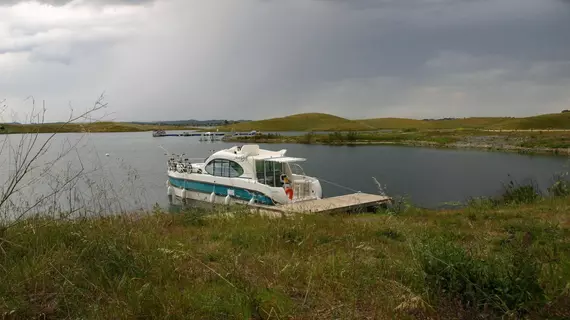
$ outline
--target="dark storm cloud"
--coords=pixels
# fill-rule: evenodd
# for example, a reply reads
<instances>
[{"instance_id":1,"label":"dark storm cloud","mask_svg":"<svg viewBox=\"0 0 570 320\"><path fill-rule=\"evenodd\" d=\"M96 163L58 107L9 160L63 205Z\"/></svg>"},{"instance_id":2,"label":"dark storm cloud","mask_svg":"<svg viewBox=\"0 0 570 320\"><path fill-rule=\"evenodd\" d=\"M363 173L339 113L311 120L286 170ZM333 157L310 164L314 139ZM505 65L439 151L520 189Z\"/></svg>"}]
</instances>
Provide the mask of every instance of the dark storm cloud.
<instances>
[{"instance_id":1,"label":"dark storm cloud","mask_svg":"<svg viewBox=\"0 0 570 320\"><path fill-rule=\"evenodd\" d=\"M84 0L81 2L92 4L112 4L133 5L138 5L148 3L155 1L156 0ZM62 6L68 4L74 0L36 0L40 3L47 4L55 6ZM0 0L0 6L4 5L6 6L16 4L20 2L26 2L22 0Z\"/></svg>"},{"instance_id":2,"label":"dark storm cloud","mask_svg":"<svg viewBox=\"0 0 570 320\"><path fill-rule=\"evenodd\" d=\"M141 120L179 118L262 118L299 112L328 112L351 117L378 116L404 116L423 117L489 115L522 115L557 111L570 105L570 97L567 89L570 84L570 25L568 0L397 0L291 0L287 1L265 0L217 1L167 0L154 2L152 6L128 6L118 11L90 9L79 5L59 7L25 20L13 13L14 17L4 30L12 41L0 42L0 89L9 87L10 91L2 96L25 96L37 91L49 97L65 96L83 101L105 89L120 118ZM41 83L56 76L57 80L48 88L42 87ZM11 70L11 78L2 78L2 65ZM59 13L61 20L35 20ZM17 12L21 15L32 10L27 7ZM0 20L0 39L3 31Z\"/></svg>"}]
</instances>

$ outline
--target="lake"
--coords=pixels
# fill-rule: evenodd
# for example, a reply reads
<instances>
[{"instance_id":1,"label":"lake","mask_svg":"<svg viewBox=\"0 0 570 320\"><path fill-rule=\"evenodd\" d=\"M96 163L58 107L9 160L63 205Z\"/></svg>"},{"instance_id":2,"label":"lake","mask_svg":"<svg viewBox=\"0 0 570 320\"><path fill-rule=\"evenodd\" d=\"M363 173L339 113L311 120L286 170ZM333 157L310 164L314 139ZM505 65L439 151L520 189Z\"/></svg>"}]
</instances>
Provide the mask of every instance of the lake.
<instances>
[{"instance_id":1,"label":"lake","mask_svg":"<svg viewBox=\"0 0 570 320\"><path fill-rule=\"evenodd\" d=\"M498 195L503 184L513 179L520 182L532 179L544 188L550 185L555 174L566 171L567 158L563 157L465 150L440 149L394 146L333 146L290 144L260 144L261 148L276 150L287 149L290 156L302 157L308 159L302 165L306 173L321 179L324 196L328 197L349 193L356 190L368 193L379 193L373 177L381 183L389 195L409 196L413 203L419 206L432 208L439 207L449 202L463 202L473 197ZM166 194L166 157L164 149L174 153L185 153L188 158L205 158L213 152L234 145L222 142L200 142L197 137L169 137L153 138L150 132L137 133L58 134L52 142L49 151L40 158L44 163L56 157L67 146L77 144L77 150L68 154L51 169L55 174L47 175L28 184L30 189L22 192L19 198L33 198L50 192L64 184L65 179L57 178L57 183L53 183L54 177L72 176L81 166L86 173L81 183L67 186L69 190L60 193L57 201L69 203L75 199L90 199L93 206L106 206L106 211L122 211L134 208L148 208L157 203L165 206L169 203ZM4 164L0 173L0 178L5 179L11 167L6 161L11 159L7 148L1 155ZM12 145L17 144L21 136L12 135L8 138ZM40 170L31 176L38 177ZM40 140L48 136L42 134Z\"/></svg>"}]
</instances>

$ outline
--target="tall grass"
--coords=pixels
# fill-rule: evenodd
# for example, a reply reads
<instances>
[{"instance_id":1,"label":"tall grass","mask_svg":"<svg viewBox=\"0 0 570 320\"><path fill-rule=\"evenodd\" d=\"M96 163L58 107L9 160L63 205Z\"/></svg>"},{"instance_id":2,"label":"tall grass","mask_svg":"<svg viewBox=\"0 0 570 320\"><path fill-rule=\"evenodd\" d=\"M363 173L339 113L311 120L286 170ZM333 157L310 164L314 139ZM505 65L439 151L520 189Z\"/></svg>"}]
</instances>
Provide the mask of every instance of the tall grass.
<instances>
[{"instance_id":1,"label":"tall grass","mask_svg":"<svg viewBox=\"0 0 570 320\"><path fill-rule=\"evenodd\" d=\"M231 218L216 214L204 215L202 211L187 211L177 214L167 214L158 209L151 215L133 215L71 220L38 219L22 221L4 233L0 242L0 313L9 318L162 318L255 319L300 318L384 319L403 318L473 318L482 314L492 318L509 317L550 318L570 316L568 287L570 282L570 235L567 217L570 201L566 198L556 198L531 206L522 204L481 211L471 208L449 211L410 210L397 215L304 215L278 219L238 212Z\"/></svg>"}]
</instances>

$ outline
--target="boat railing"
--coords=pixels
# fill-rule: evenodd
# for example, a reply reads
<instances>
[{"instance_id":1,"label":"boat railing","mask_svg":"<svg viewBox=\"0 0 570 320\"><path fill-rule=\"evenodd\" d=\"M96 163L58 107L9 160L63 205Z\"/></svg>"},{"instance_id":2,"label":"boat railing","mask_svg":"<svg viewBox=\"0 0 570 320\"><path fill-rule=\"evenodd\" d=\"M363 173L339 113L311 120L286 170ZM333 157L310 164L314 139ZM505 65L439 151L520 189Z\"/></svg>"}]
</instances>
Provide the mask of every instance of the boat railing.
<instances>
[{"instance_id":1,"label":"boat railing","mask_svg":"<svg viewBox=\"0 0 570 320\"><path fill-rule=\"evenodd\" d=\"M292 188L293 186L293 192L295 199L302 199L311 197L311 182L308 180L295 180L297 181L293 181Z\"/></svg>"},{"instance_id":2,"label":"boat railing","mask_svg":"<svg viewBox=\"0 0 570 320\"><path fill-rule=\"evenodd\" d=\"M183 159L170 159L168 162L168 167L170 171L176 171L182 173L201 173L202 169L194 164L203 163L203 159L199 158L185 158Z\"/></svg>"}]
</instances>

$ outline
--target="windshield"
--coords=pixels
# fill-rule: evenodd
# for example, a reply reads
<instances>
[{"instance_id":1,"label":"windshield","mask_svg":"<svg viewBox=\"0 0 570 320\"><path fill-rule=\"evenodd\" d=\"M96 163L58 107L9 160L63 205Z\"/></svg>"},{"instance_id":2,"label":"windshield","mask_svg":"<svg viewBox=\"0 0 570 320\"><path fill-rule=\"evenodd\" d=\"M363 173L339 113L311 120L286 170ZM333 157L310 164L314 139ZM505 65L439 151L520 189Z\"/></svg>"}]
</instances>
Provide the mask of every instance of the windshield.
<instances>
[{"instance_id":1,"label":"windshield","mask_svg":"<svg viewBox=\"0 0 570 320\"><path fill-rule=\"evenodd\" d=\"M303 170L302 166L297 163L289 163L290 169L292 174L297 175L305 175L304 168Z\"/></svg>"}]
</instances>

